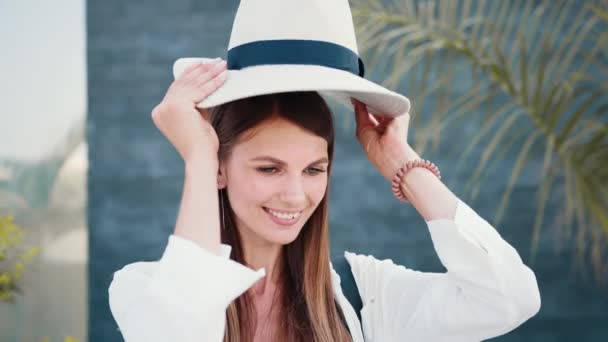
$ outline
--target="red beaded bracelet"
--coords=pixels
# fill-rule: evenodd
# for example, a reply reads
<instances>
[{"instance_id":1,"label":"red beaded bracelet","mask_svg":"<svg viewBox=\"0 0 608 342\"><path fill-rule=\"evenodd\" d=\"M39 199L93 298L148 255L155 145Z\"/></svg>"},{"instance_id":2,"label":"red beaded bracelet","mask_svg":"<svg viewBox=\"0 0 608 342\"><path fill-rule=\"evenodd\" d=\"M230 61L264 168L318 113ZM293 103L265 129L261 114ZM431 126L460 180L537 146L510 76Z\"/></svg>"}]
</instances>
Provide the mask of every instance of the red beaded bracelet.
<instances>
[{"instance_id":1,"label":"red beaded bracelet","mask_svg":"<svg viewBox=\"0 0 608 342\"><path fill-rule=\"evenodd\" d=\"M409 203L406 197L401 190L401 184L404 176L407 172L413 168L418 167L422 167L427 169L434 173L440 180L441 178L440 172L437 166L433 163L427 160L421 159L414 159L416 160L411 160L405 163L402 167L398 169L393 179L392 184L392 190L395 196L402 202Z\"/></svg>"}]
</instances>

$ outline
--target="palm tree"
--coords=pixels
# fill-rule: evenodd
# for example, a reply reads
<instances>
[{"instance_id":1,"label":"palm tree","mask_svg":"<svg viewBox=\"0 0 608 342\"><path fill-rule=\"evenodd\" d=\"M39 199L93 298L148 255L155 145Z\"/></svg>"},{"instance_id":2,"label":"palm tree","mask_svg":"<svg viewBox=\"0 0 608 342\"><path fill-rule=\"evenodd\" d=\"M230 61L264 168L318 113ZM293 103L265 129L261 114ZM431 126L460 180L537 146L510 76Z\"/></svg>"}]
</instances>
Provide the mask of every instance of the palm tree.
<instances>
[{"instance_id":1,"label":"palm tree","mask_svg":"<svg viewBox=\"0 0 608 342\"><path fill-rule=\"evenodd\" d=\"M550 225L563 238L576 233L576 249L579 263L590 259L596 277L600 282L608 272L606 256L608 240L608 101L606 95L608 76L606 65L608 39L607 26L608 1L589 1L583 5L573 0L548 1L436 0L352 0L352 8L361 52L367 56L367 69L389 75L382 83L389 88L408 88L407 94L413 99L412 124L413 144L422 151L429 146L435 150L441 145L441 134L446 127L460 124L470 130L471 123L481 122L464 147L458 145L459 169L468 162L475 147L483 146L482 154L474 156L476 166L466 186L466 192L472 199L476 197L486 177L500 162L504 164L507 153L514 153L510 179L498 205L492 224L499 225L508 207L514 186L525 171L538 172L541 183L537 191L537 211L532 234L532 257L536 252L548 200L558 198L562 207L554 225ZM425 112L418 119L417 112Z\"/></svg>"}]
</instances>

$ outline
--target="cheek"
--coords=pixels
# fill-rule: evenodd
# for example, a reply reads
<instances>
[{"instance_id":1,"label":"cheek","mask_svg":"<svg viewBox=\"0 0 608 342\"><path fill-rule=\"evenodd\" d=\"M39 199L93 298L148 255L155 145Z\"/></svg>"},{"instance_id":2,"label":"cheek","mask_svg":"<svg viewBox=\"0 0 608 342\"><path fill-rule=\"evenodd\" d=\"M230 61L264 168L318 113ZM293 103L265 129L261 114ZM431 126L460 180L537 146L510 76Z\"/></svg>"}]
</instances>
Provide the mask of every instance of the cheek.
<instances>
[{"instance_id":1,"label":"cheek","mask_svg":"<svg viewBox=\"0 0 608 342\"><path fill-rule=\"evenodd\" d=\"M253 175L246 180L246 185L242 188L244 192L248 193L245 195L249 198L257 200L264 201L268 200L277 190L277 184L270 179L254 175Z\"/></svg>"},{"instance_id":2,"label":"cheek","mask_svg":"<svg viewBox=\"0 0 608 342\"><path fill-rule=\"evenodd\" d=\"M320 202L323 198L325 194L328 184L327 176L323 175L325 176L318 176L319 179L312 182L313 184L311 187L313 195L311 196L313 197L315 202Z\"/></svg>"},{"instance_id":3,"label":"cheek","mask_svg":"<svg viewBox=\"0 0 608 342\"><path fill-rule=\"evenodd\" d=\"M233 188L235 190L234 194L238 198L243 205L254 205L259 202L265 200L271 192L271 187L269 187L267 182L262 181L257 177L246 177L236 182L230 184Z\"/></svg>"},{"instance_id":4,"label":"cheek","mask_svg":"<svg viewBox=\"0 0 608 342\"><path fill-rule=\"evenodd\" d=\"M268 201L276 191L277 185L271 179L258 176L260 175L252 174L244 174L240 177L231 179L230 186L234 192L234 194L239 200L241 205L248 206L258 206L262 203Z\"/></svg>"},{"instance_id":5,"label":"cheek","mask_svg":"<svg viewBox=\"0 0 608 342\"><path fill-rule=\"evenodd\" d=\"M267 202L278 195L282 190L280 182L277 178L261 176L254 173L244 175L241 177L231 179L230 187L238 193L233 193L240 199L242 205L257 206ZM328 182L328 176L326 174L313 177L309 177L304 180L303 187L307 198L316 205L322 200L325 194Z\"/></svg>"}]
</instances>

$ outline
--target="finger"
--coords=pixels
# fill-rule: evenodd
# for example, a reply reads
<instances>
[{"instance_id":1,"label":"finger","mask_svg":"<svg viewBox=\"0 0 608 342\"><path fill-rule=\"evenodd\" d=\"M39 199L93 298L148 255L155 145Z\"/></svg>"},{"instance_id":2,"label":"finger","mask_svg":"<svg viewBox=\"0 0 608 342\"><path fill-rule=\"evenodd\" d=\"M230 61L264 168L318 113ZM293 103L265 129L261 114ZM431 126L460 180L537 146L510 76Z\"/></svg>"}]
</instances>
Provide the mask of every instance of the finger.
<instances>
[{"instance_id":1,"label":"finger","mask_svg":"<svg viewBox=\"0 0 608 342\"><path fill-rule=\"evenodd\" d=\"M379 123L377 127L379 129L383 132L387 129L388 126L393 122L394 118L383 115L374 115L375 118L378 122Z\"/></svg>"},{"instance_id":2,"label":"finger","mask_svg":"<svg viewBox=\"0 0 608 342\"><path fill-rule=\"evenodd\" d=\"M368 143L374 139L378 134L376 130L372 127L371 126L367 126L357 130L356 135L359 141L362 146ZM367 152L367 147L365 149Z\"/></svg>"},{"instance_id":3,"label":"finger","mask_svg":"<svg viewBox=\"0 0 608 342\"><path fill-rule=\"evenodd\" d=\"M355 116L356 122L356 129L355 134L358 140L365 151L368 151L368 145L374 138L377 134L375 123L371 121L371 114L367 112L367 108L364 104L355 102L356 104Z\"/></svg>"},{"instance_id":4,"label":"finger","mask_svg":"<svg viewBox=\"0 0 608 342\"><path fill-rule=\"evenodd\" d=\"M215 65L206 72L201 74L194 80L193 81L194 86L199 88L204 84L217 76L226 69L226 64L224 61L223 63L219 63Z\"/></svg>"},{"instance_id":5,"label":"finger","mask_svg":"<svg viewBox=\"0 0 608 342\"><path fill-rule=\"evenodd\" d=\"M387 116L383 115L374 115L374 116L381 125L385 124L390 121L391 118Z\"/></svg>"},{"instance_id":6,"label":"finger","mask_svg":"<svg viewBox=\"0 0 608 342\"><path fill-rule=\"evenodd\" d=\"M368 113L368 117L369 119L372 123L374 127L378 127L380 124L377 117L370 113Z\"/></svg>"},{"instance_id":7,"label":"finger","mask_svg":"<svg viewBox=\"0 0 608 342\"><path fill-rule=\"evenodd\" d=\"M211 94L218 88L223 84L227 77L229 71L225 70L220 73L210 80L204 83L200 84L198 88L198 92L196 95L195 102L200 102Z\"/></svg>"},{"instance_id":8,"label":"finger","mask_svg":"<svg viewBox=\"0 0 608 342\"><path fill-rule=\"evenodd\" d=\"M183 79L183 83L191 86L196 84L199 77L215 67L219 64L220 64L220 61L216 62L206 63L199 63L197 68L196 68L191 72Z\"/></svg>"},{"instance_id":9,"label":"finger","mask_svg":"<svg viewBox=\"0 0 608 342\"><path fill-rule=\"evenodd\" d=\"M374 127L374 123L370 120L370 117L366 107L364 104L357 100L353 99L352 102L354 104L355 118L356 124L358 129L361 129L368 126Z\"/></svg>"},{"instance_id":10,"label":"finger","mask_svg":"<svg viewBox=\"0 0 608 342\"><path fill-rule=\"evenodd\" d=\"M184 78L185 77L189 74L194 70L199 67L201 63L193 63L190 65L181 73L180 78Z\"/></svg>"},{"instance_id":11,"label":"finger","mask_svg":"<svg viewBox=\"0 0 608 342\"><path fill-rule=\"evenodd\" d=\"M409 116L407 115L401 115L403 116L396 117L391 120L387 125L387 130L393 130L398 133L407 133L408 128Z\"/></svg>"},{"instance_id":12,"label":"finger","mask_svg":"<svg viewBox=\"0 0 608 342\"><path fill-rule=\"evenodd\" d=\"M194 76L192 75L195 74L199 72L201 67L205 64L201 62L197 62L188 66L181 74L177 79L177 81L185 81L190 79Z\"/></svg>"},{"instance_id":13,"label":"finger","mask_svg":"<svg viewBox=\"0 0 608 342\"><path fill-rule=\"evenodd\" d=\"M409 113L405 113L400 123L400 124L403 128L403 131L407 134L408 130L409 132L409 128L410 118L411 118Z\"/></svg>"},{"instance_id":14,"label":"finger","mask_svg":"<svg viewBox=\"0 0 608 342\"><path fill-rule=\"evenodd\" d=\"M410 116L409 113L406 113L394 119L398 122L399 127L406 129L409 125Z\"/></svg>"}]
</instances>

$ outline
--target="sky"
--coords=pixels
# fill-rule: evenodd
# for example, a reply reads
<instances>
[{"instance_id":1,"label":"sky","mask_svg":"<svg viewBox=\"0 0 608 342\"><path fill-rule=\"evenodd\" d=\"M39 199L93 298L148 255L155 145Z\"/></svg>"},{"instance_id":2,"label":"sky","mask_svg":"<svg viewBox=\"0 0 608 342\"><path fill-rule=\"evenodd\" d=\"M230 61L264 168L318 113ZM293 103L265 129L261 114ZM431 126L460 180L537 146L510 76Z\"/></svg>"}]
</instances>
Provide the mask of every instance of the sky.
<instances>
[{"instance_id":1,"label":"sky","mask_svg":"<svg viewBox=\"0 0 608 342\"><path fill-rule=\"evenodd\" d=\"M0 163L4 160L36 161L42 159L65 140L68 130L86 116L86 47L85 2L81 0L61 0L57 1L39 0L0 0Z\"/></svg>"}]
</instances>

